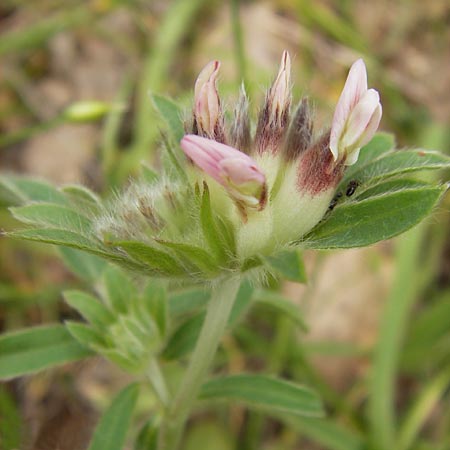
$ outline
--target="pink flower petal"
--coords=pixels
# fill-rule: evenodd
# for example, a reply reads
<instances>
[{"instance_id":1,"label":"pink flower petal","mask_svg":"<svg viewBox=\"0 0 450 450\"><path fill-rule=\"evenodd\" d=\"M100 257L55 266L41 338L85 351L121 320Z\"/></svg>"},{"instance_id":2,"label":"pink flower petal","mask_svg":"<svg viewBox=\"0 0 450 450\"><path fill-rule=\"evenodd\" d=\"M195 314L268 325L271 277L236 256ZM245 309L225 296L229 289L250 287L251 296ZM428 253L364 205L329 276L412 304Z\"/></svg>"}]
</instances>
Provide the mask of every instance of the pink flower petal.
<instances>
[{"instance_id":1,"label":"pink flower petal","mask_svg":"<svg viewBox=\"0 0 450 450\"><path fill-rule=\"evenodd\" d=\"M364 93L367 91L367 74L365 65L362 59L358 59L352 66L350 70L342 92L337 104L333 118L332 123L330 139L330 148L333 154L334 159L337 160L339 155L338 147L341 136L344 130L346 121L351 111Z\"/></svg>"}]
</instances>

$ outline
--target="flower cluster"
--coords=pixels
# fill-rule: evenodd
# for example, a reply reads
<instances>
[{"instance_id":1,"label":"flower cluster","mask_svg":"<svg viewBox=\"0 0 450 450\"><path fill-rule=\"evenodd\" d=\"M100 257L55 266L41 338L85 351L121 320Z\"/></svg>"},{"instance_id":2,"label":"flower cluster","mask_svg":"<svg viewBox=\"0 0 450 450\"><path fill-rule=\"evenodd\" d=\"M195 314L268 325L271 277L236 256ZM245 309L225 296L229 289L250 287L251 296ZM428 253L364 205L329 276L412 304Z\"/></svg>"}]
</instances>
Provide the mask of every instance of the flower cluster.
<instances>
[{"instance_id":1,"label":"flower cluster","mask_svg":"<svg viewBox=\"0 0 450 450\"><path fill-rule=\"evenodd\" d=\"M382 112L378 92L367 88L367 77L365 65L361 59L353 64L336 108L330 130L315 139L309 105L307 99L302 99L291 117L290 107L292 102L290 72L291 65L289 54L285 51L282 56L279 72L268 92L258 118L255 135L252 140L248 112L248 100L243 89L237 105L232 126L227 131L217 87L217 80L220 64L216 60L207 65L200 74L195 85L194 116L192 131L181 140L181 147L190 160L200 169L194 176L206 179L211 186L216 182L222 186L237 208L225 208L237 231L238 255L245 258L255 253L272 251L277 247L299 238L313 228L325 215L346 167L356 162L360 148L370 140L378 127ZM216 194L216 203L226 202L222 195Z\"/></svg>"}]
</instances>

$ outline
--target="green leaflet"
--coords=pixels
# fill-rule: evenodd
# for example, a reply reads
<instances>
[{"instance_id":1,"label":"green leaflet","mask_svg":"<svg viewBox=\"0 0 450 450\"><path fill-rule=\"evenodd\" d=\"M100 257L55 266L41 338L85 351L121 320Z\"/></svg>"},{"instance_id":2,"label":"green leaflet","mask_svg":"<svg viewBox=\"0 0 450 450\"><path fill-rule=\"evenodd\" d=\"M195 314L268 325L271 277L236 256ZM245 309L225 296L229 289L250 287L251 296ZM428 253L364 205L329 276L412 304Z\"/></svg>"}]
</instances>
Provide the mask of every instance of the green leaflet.
<instances>
[{"instance_id":1,"label":"green leaflet","mask_svg":"<svg viewBox=\"0 0 450 450\"><path fill-rule=\"evenodd\" d=\"M64 297L68 305L75 309L91 324L100 328L107 326L115 321L115 318L112 312L108 309L96 298L81 291L77 291L73 290L64 292Z\"/></svg>"},{"instance_id":2,"label":"green leaflet","mask_svg":"<svg viewBox=\"0 0 450 450\"><path fill-rule=\"evenodd\" d=\"M43 226L81 233L85 236L89 236L92 229L92 223L87 217L67 207L56 204L46 203L34 203L19 207L12 207L10 210L15 218L25 223L31 224L39 226Z\"/></svg>"},{"instance_id":3,"label":"green leaflet","mask_svg":"<svg viewBox=\"0 0 450 450\"><path fill-rule=\"evenodd\" d=\"M444 192L446 187L429 185L425 187L408 189L368 198L361 201L345 203L336 207L327 219L317 225L309 234L305 236L300 244L304 248L328 249L335 248L346 248L367 246L379 241L391 238L407 230L417 224L430 213Z\"/></svg>"},{"instance_id":4,"label":"green leaflet","mask_svg":"<svg viewBox=\"0 0 450 450\"><path fill-rule=\"evenodd\" d=\"M17 205L21 205L31 201L34 202L43 202L56 203L62 205L67 205L67 200L63 193L47 182L14 175L2 175L0 178L0 196L4 198L12 204Z\"/></svg>"},{"instance_id":5,"label":"green leaflet","mask_svg":"<svg viewBox=\"0 0 450 450\"><path fill-rule=\"evenodd\" d=\"M114 245L119 247L126 251L131 257L148 267L150 271L153 271L166 276L176 276L185 275L186 271L179 261L164 251L160 250L138 241L119 241L114 243Z\"/></svg>"},{"instance_id":6,"label":"green leaflet","mask_svg":"<svg viewBox=\"0 0 450 450\"><path fill-rule=\"evenodd\" d=\"M78 360L92 355L92 352L86 347L80 345L62 325L54 325L50 326L35 327L4 334L0 337L0 379L8 379L36 372L57 365Z\"/></svg>"},{"instance_id":7,"label":"green leaflet","mask_svg":"<svg viewBox=\"0 0 450 450\"><path fill-rule=\"evenodd\" d=\"M114 399L109 407L102 416L97 426L92 440L88 450L122 450L125 444L126 436L128 432L139 392L139 387L135 382L122 390Z\"/></svg>"},{"instance_id":8,"label":"green leaflet","mask_svg":"<svg viewBox=\"0 0 450 450\"><path fill-rule=\"evenodd\" d=\"M354 179L361 183L372 183L375 181L403 174L424 170L433 170L450 167L450 157L437 152L419 149L413 150L399 150L391 151L358 166L358 168L351 171L347 171L340 185L342 187L346 185L350 180Z\"/></svg>"},{"instance_id":9,"label":"green leaflet","mask_svg":"<svg viewBox=\"0 0 450 450\"><path fill-rule=\"evenodd\" d=\"M161 95L156 94L152 94L151 96L153 104L164 120L175 142L179 143L185 133L182 118L182 114L180 109L178 105L170 99Z\"/></svg>"},{"instance_id":10,"label":"green leaflet","mask_svg":"<svg viewBox=\"0 0 450 450\"><path fill-rule=\"evenodd\" d=\"M103 282L106 288L106 296L105 300L116 314L126 313L131 302L134 301L138 294L130 279L125 275L123 271L111 265L105 269L103 276Z\"/></svg>"},{"instance_id":11,"label":"green leaflet","mask_svg":"<svg viewBox=\"0 0 450 450\"><path fill-rule=\"evenodd\" d=\"M265 375L258 375L243 374L219 377L206 382L202 387L199 398L212 400L219 399L235 401L239 401L250 407L256 407L262 409L270 414L274 412L287 412L294 415L310 417L321 417L324 413L322 402L316 393L312 390L303 386L292 383L282 379L270 377Z\"/></svg>"},{"instance_id":12,"label":"green leaflet","mask_svg":"<svg viewBox=\"0 0 450 450\"><path fill-rule=\"evenodd\" d=\"M201 248L193 245L182 243L172 242L155 239L161 246L167 247L171 249L176 253L178 257L188 260L188 261L198 267L201 271L207 275L211 275L216 274L218 269L217 265L212 256L208 252Z\"/></svg>"},{"instance_id":13,"label":"green leaflet","mask_svg":"<svg viewBox=\"0 0 450 450\"><path fill-rule=\"evenodd\" d=\"M269 265L285 278L288 280L300 283L307 283L307 278L302 256L299 250L286 250L265 258Z\"/></svg>"},{"instance_id":14,"label":"green leaflet","mask_svg":"<svg viewBox=\"0 0 450 450\"><path fill-rule=\"evenodd\" d=\"M150 280L143 293L142 300L141 302L153 319L158 327L160 335L164 337L166 334L168 317L168 303L166 290L163 284L155 280Z\"/></svg>"}]
</instances>

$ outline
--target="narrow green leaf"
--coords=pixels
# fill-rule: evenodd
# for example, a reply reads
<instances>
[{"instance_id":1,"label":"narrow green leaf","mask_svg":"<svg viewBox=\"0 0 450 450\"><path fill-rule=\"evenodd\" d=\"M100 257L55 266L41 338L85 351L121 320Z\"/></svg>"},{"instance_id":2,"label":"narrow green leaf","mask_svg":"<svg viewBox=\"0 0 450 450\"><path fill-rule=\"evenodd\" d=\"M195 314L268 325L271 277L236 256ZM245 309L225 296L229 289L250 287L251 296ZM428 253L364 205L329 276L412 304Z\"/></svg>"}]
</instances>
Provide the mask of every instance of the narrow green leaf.
<instances>
[{"instance_id":1,"label":"narrow green leaf","mask_svg":"<svg viewBox=\"0 0 450 450\"><path fill-rule=\"evenodd\" d=\"M130 426L139 391L138 385L134 383L128 386L117 395L110 406L105 412L101 418L97 426L92 440L88 450L123 450L128 430Z\"/></svg>"},{"instance_id":2,"label":"narrow green leaf","mask_svg":"<svg viewBox=\"0 0 450 450\"><path fill-rule=\"evenodd\" d=\"M202 386L199 397L202 399L221 399L235 401L239 401L250 407L256 407L264 410L268 413L279 412L286 412L295 415L311 417L320 417L324 415L323 405L320 399L314 391L306 387L289 382L285 380L262 375L241 374L237 375L218 377L207 382Z\"/></svg>"},{"instance_id":3,"label":"narrow green leaf","mask_svg":"<svg viewBox=\"0 0 450 450\"><path fill-rule=\"evenodd\" d=\"M180 109L177 104L170 99L166 97L156 94L152 94L151 97L154 105L156 109L160 114L166 123L175 142L178 143L180 142L184 135L184 127L182 119L182 114Z\"/></svg>"},{"instance_id":4,"label":"narrow green leaf","mask_svg":"<svg viewBox=\"0 0 450 450\"><path fill-rule=\"evenodd\" d=\"M203 189L203 193L201 201L201 205L200 216L203 233L208 244L216 256L219 262L225 261L227 259L227 255L225 249L226 240L224 238L221 234L218 228L212 212L210 201L210 195L208 185L204 181Z\"/></svg>"},{"instance_id":5,"label":"narrow green leaf","mask_svg":"<svg viewBox=\"0 0 450 450\"><path fill-rule=\"evenodd\" d=\"M193 312L201 308L206 306L211 294L209 290L195 288L186 290L171 292L169 295L168 303L169 313L171 317Z\"/></svg>"},{"instance_id":6,"label":"narrow green leaf","mask_svg":"<svg viewBox=\"0 0 450 450\"><path fill-rule=\"evenodd\" d=\"M52 326L36 327L4 334L0 338L0 379L8 379L36 372L57 365L59 365L78 360L92 355L92 352L85 347L80 345L62 325L54 325Z\"/></svg>"},{"instance_id":7,"label":"narrow green leaf","mask_svg":"<svg viewBox=\"0 0 450 450\"><path fill-rule=\"evenodd\" d=\"M159 329L161 336L165 336L167 331L167 314L168 306L167 293L164 285L155 280L151 280L146 287L143 293L142 303L155 321Z\"/></svg>"},{"instance_id":8,"label":"narrow green leaf","mask_svg":"<svg viewBox=\"0 0 450 450\"><path fill-rule=\"evenodd\" d=\"M63 294L66 301L70 306L78 311L88 322L97 327L101 328L110 324L115 321L114 315L96 298L81 291L74 291L67 291Z\"/></svg>"},{"instance_id":9,"label":"narrow green leaf","mask_svg":"<svg viewBox=\"0 0 450 450\"><path fill-rule=\"evenodd\" d=\"M103 350L106 344L103 334L91 327L83 323L78 322L74 321L66 321L65 326L71 335L82 345L93 350L98 351Z\"/></svg>"},{"instance_id":10,"label":"narrow green leaf","mask_svg":"<svg viewBox=\"0 0 450 450\"><path fill-rule=\"evenodd\" d=\"M186 259L200 269L203 273L208 274L213 274L217 273L218 268L216 263L214 259L210 253L199 247L192 245L184 243L179 243L167 241L156 239L156 243L157 242L162 246L168 247L174 251L179 258Z\"/></svg>"},{"instance_id":11,"label":"narrow green leaf","mask_svg":"<svg viewBox=\"0 0 450 450\"><path fill-rule=\"evenodd\" d=\"M21 176L9 175L2 175L0 178L0 189L4 191L4 194L8 195L15 205L16 204L20 205L31 201L36 202L43 202L56 203L62 205L66 205L67 201L63 193L47 182L33 179Z\"/></svg>"},{"instance_id":12,"label":"narrow green leaf","mask_svg":"<svg viewBox=\"0 0 450 450\"><path fill-rule=\"evenodd\" d=\"M411 179L399 178L401 179L391 179L387 181L383 181L379 183L374 185L370 185L366 188L363 186L357 189L354 195L353 200L356 200L360 201L371 197L378 196L400 191L417 188L425 188L430 186L430 184L422 181ZM348 200L352 201L352 199Z\"/></svg>"},{"instance_id":13,"label":"narrow green leaf","mask_svg":"<svg viewBox=\"0 0 450 450\"><path fill-rule=\"evenodd\" d=\"M255 301L263 305L266 305L274 309L279 311L287 316L295 322L302 330L307 331L308 329L301 314L299 306L294 304L291 300L284 297L278 293L267 290L259 290L255 295Z\"/></svg>"},{"instance_id":14,"label":"narrow green leaf","mask_svg":"<svg viewBox=\"0 0 450 450\"><path fill-rule=\"evenodd\" d=\"M194 316L182 323L170 338L162 355L167 360L174 360L179 359L187 355L194 347L199 335L205 316L204 312Z\"/></svg>"},{"instance_id":15,"label":"narrow green leaf","mask_svg":"<svg viewBox=\"0 0 450 450\"><path fill-rule=\"evenodd\" d=\"M367 246L379 241L391 238L413 227L429 214L440 198L445 190L443 186L432 186L424 188L409 189L367 199L357 202L344 204L335 208L329 218L320 223L306 236L301 244L305 248L327 249L334 248L346 248Z\"/></svg>"},{"instance_id":16,"label":"narrow green leaf","mask_svg":"<svg viewBox=\"0 0 450 450\"><path fill-rule=\"evenodd\" d=\"M131 302L135 300L138 296L137 291L130 279L126 276L124 272L118 268L111 265L105 269L103 276L103 280L106 290L106 300L111 308L118 314L126 313Z\"/></svg>"},{"instance_id":17,"label":"narrow green leaf","mask_svg":"<svg viewBox=\"0 0 450 450\"><path fill-rule=\"evenodd\" d=\"M450 383L450 366L448 366L436 376L427 382L417 397L416 401L410 409L399 431L398 436L397 443L395 448L399 450L406 450L411 449L421 429L425 424L430 415L442 398Z\"/></svg>"},{"instance_id":18,"label":"narrow green leaf","mask_svg":"<svg viewBox=\"0 0 450 450\"><path fill-rule=\"evenodd\" d=\"M174 144L172 140L168 138L165 134L162 134L162 138L164 145L164 151L161 155L162 162L163 164L164 172L167 177L185 182L187 187L189 187L188 179L181 158L185 157L175 150L175 145L178 146L178 143Z\"/></svg>"},{"instance_id":19,"label":"narrow green leaf","mask_svg":"<svg viewBox=\"0 0 450 450\"><path fill-rule=\"evenodd\" d=\"M155 418L151 418L140 430L135 442L134 446L134 450L157 450L158 438L158 422Z\"/></svg>"},{"instance_id":20,"label":"narrow green leaf","mask_svg":"<svg viewBox=\"0 0 450 450\"><path fill-rule=\"evenodd\" d=\"M89 251L93 253L104 255L106 253L99 248L98 244L81 235L71 231L58 229L26 229L6 233L7 236L14 238L22 239L58 245L66 246L83 250Z\"/></svg>"},{"instance_id":21,"label":"narrow green leaf","mask_svg":"<svg viewBox=\"0 0 450 450\"><path fill-rule=\"evenodd\" d=\"M84 235L88 235L92 229L92 223L88 218L67 207L55 204L45 203L35 203L24 206L9 208L15 218L25 223L36 225L52 227L65 230L79 232Z\"/></svg>"},{"instance_id":22,"label":"narrow green leaf","mask_svg":"<svg viewBox=\"0 0 450 450\"><path fill-rule=\"evenodd\" d=\"M361 435L344 427L331 419L319 419L303 417L297 417L285 414L277 414L276 417L293 429L298 431L305 436L325 449L330 450L363 450L367 449L367 444Z\"/></svg>"},{"instance_id":23,"label":"narrow green leaf","mask_svg":"<svg viewBox=\"0 0 450 450\"><path fill-rule=\"evenodd\" d=\"M138 241L118 241L113 244L124 250L133 258L139 262L144 264L149 267L150 270L155 271L166 276L174 276L185 275L186 271L177 260L167 253Z\"/></svg>"},{"instance_id":24,"label":"narrow green leaf","mask_svg":"<svg viewBox=\"0 0 450 450\"><path fill-rule=\"evenodd\" d=\"M389 152L360 166L359 169L346 174L341 182L341 186L345 185L350 179L357 179L361 184L369 181L372 183L376 180L384 179L402 174L425 170L433 170L450 167L450 158L447 156L438 152L418 149L412 150L398 150Z\"/></svg>"},{"instance_id":25,"label":"narrow green leaf","mask_svg":"<svg viewBox=\"0 0 450 450\"><path fill-rule=\"evenodd\" d=\"M301 253L297 250L288 250L277 253L273 256L267 257L266 260L272 268L273 268L285 278L288 280L300 283L306 283L307 281L306 272Z\"/></svg>"},{"instance_id":26,"label":"narrow green leaf","mask_svg":"<svg viewBox=\"0 0 450 450\"><path fill-rule=\"evenodd\" d=\"M411 370L415 369L426 370L435 362L435 357L441 357L439 348L447 349L447 354L450 355L450 347L447 346L450 341L450 292L447 291L438 296L431 305L427 306L415 319L410 326L408 337L405 341L405 347L402 352L402 365L404 369Z\"/></svg>"},{"instance_id":27,"label":"narrow green leaf","mask_svg":"<svg viewBox=\"0 0 450 450\"><path fill-rule=\"evenodd\" d=\"M65 265L76 275L83 280L92 283L96 282L100 277L106 265L105 261L94 255L83 252L79 250L67 247L59 247L58 250L62 258Z\"/></svg>"},{"instance_id":28,"label":"narrow green leaf","mask_svg":"<svg viewBox=\"0 0 450 450\"><path fill-rule=\"evenodd\" d=\"M241 284L237 293L230 315L228 322L228 327L234 327L248 309L250 307L254 290L252 284L248 280L244 280Z\"/></svg>"}]
</instances>

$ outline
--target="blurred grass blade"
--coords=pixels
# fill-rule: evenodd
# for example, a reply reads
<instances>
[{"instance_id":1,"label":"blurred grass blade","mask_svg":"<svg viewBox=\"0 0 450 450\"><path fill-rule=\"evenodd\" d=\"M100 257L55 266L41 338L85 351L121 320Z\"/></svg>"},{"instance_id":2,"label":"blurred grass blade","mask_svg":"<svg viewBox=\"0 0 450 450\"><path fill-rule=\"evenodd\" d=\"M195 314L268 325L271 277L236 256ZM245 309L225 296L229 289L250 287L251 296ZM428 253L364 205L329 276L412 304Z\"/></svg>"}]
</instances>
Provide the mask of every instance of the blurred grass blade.
<instances>
[{"instance_id":1,"label":"blurred grass blade","mask_svg":"<svg viewBox=\"0 0 450 450\"><path fill-rule=\"evenodd\" d=\"M54 35L66 29L81 25L85 26L93 18L92 13L90 8L78 8L67 10L62 13L55 14L49 17L42 17L33 24L28 24L23 29L11 32L3 35L0 40L0 56L10 53L16 53L38 47L45 43Z\"/></svg>"},{"instance_id":2,"label":"blurred grass blade","mask_svg":"<svg viewBox=\"0 0 450 450\"><path fill-rule=\"evenodd\" d=\"M92 440L88 450L123 450L125 447L125 442L139 392L139 388L137 384L131 384L121 391L114 399L112 403L102 416L97 426Z\"/></svg>"},{"instance_id":3,"label":"blurred grass blade","mask_svg":"<svg viewBox=\"0 0 450 450\"><path fill-rule=\"evenodd\" d=\"M434 409L443 396L450 383L450 366L442 371L425 385L419 395L415 403L410 409L399 431L397 443L395 448L399 450L409 450L416 441L417 436Z\"/></svg>"},{"instance_id":4,"label":"blurred grass blade","mask_svg":"<svg viewBox=\"0 0 450 450\"><path fill-rule=\"evenodd\" d=\"M275 416L284 423L296 430L309 439L318 444L324 449L329 450L366 450L367 448L365 441L361 435L342 426L332 419L316 419L304 417L295 417L291 415L283 414L279 414Z\"/></svg>"},{"instance_id":5,"label":"blurred grass blade","mask_svg":"<svg viewBox=\"0 0 450 450\"><path fill-rule=\"evenodd\" d=\"M241 402L247 406L265 410L268 414L275 412L286 412L295 415L313 417L321 417L324 413L322 404L319 398L315 392L303 386L292 383L284 380L263 375L240 374L215 378L205 383L202 387L199 398L203 399L212 400L218 399L236 401Z\"/></svg>"},{"instance_id":6,"label":"blurred grass blade","mask_svg":"<svg viewBox=\"0 0 450 450\"><path fill-rule=\"evenodd\" d=\"M397 373L402 345L405 334L406 325L413 305L419 294L418 287L419 256L425 235L425 226L422 224L399 239L396 244L396 263L397 271L380 322L380 333L374 354L371 381L369 389L368 411L372 443L377 448L381 450L390 450L394 448L396 424L395 409L395 390Z\"/></svg>"},{"instance_id":7,"label":"blurred grass blade","mask_svg":"<svg viewBox=\"0 0 450 450\"><path fill-rule=\"evenodd\" d=\"M89 356L93 353L85 347L81 346L62 325L54 325L50 326L36 327L4 334L0 338L0 379L8 379L36 372L57 365L63 364L81 359Z\"/></svg>"}]
</instances>

